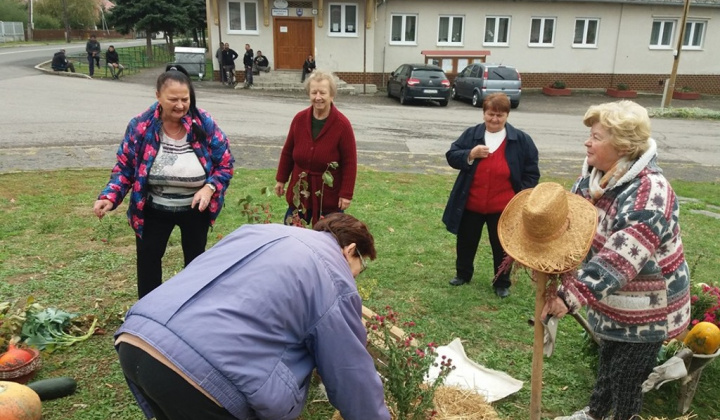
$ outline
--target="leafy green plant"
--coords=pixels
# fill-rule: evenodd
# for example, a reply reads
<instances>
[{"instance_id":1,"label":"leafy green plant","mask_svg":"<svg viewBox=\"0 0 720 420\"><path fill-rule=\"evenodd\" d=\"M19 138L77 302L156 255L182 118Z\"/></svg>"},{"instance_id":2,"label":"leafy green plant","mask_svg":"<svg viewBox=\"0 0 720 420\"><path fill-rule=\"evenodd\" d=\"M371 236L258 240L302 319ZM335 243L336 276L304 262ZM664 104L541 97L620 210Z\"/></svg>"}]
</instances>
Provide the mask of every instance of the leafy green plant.
<instances>
[{"instance_id":1,"label":"leafy green plant","mask_svg":"<svg viewBox=\"0 0 720 420\"><path fill-rule=\"evenodd\" d=\"M308 174L304 171L299 174L297 183L293 186L293 211L287 218L286 223L293 226L306 227L308 222L301 216L307 214L307 209L303 201L310 197L309 184L307 180ZM322 173L322 184L320 190L314 192L319 198L320 208L317 210L322 218L322 205L325 185L332 187L334 182L334 178L330 170L339 168L339 164L333 161L327 164L326 170Z\"/></svg>"},{"instance_id":2,"label":"leafy green plant","mask_svg":"<svg viewBox=\"0 0 720 420\"><path fill-rule=\"evenodd\" d=\"M402 327L406 332L405 337L399 337L392 333L393 329L400 321L399 315L388 306L385 315L376 315L366 323L370 336L370 345L373 345L373 339L378 339L374 347L379 355L380 362L376 363L379 372L383 375L386 399L389 409L395 416L395 420L424 420L435 416L433 397L437 388L442 384L453 368L452 360L443 356L441 362L437 364L435 355L437 345L433 342L417 347L416 343L424 338L423 334L414 332L406 333L415 327L415 323L411 321L403 322ZM440 367L440 372L437 378L430 384L426 380L431 366Z\"/></svg>"},{"instance_id":3,"label":"leafy green plant","mask_svg":"<svg viewBox=\"0 0 720 420\"><path fill-rule=\"evenodd\" d=\"M682 86L681 88L677 89L680 92L688 93L689 92L693 92L695 91L692 87L688 86Z\"/></svg>"},{"instance_id":4,"label":"leafy green plant","mask_svg":"<svg viewBox=\"0 0 720 420\"><path fill-rule=\"evenodd\" d=\"M565 89L566 87L565 81L557 80L552 83L551 87L555 89Z\"/></svg>"},{"instance_id":5,"label":"leafy green plant","mask_svg":"<svg viewBox=\"0 0 720 420\"><path fill-rule=\"evenodd\" d=\"M97 323L97 319L92 317L90 326L85 330L81 327L81 323L72 322L78 315L55 308L45 308L34 302L26 311L26 317L21 330L21 337L26 345L35 347L41 350L46 350L51 352L59 347L70 346L78 342L86 340L94 334Z\"/></svg>"},{"instance_id":6,"label":"leafy green plant","mask_svg":"<svg viewBox=\"0 0 720 420\"><path fill-rule=\"evenodd\" d=\"M625 83L618 83L617 86L617 90L624 91L630 90L629 89L629 85Z\"/></svg>"},{"instance_id":7,"label":"leafy green plant","mask_svg":"<svg viewBox=\"0 0 720 420\"><path fill-rule=\"evenodd\" d=\"M247 217L247 223L255 224L260 223L266 224L272 222L272 211L270 203L266 201L260 203L256 203L253 196L247 195L238 200L238 204L241 208L240 213ZM260 190L260 195L267 198L271 196L271 189L267 187L262 187Z\"/></svg>"}]
</instances>

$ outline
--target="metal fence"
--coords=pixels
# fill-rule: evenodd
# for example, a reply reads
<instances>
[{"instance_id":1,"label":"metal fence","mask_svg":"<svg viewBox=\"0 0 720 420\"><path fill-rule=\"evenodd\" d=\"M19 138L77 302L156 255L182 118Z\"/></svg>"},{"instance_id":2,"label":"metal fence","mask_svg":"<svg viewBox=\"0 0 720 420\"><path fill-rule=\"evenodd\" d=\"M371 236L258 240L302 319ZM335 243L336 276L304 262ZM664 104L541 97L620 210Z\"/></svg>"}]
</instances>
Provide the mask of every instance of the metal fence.
<instances>
[{"instance_id":1,"label":"metal fence","mask_svg":"<svg viewBox=\"0 0 720 420\"><path fill-rule=\"evenodd\" d=\"M8 22L0 21L0 43L15 41L22 41L25 39L23 23L21 22Z\"/></svg>"}]
</instances>

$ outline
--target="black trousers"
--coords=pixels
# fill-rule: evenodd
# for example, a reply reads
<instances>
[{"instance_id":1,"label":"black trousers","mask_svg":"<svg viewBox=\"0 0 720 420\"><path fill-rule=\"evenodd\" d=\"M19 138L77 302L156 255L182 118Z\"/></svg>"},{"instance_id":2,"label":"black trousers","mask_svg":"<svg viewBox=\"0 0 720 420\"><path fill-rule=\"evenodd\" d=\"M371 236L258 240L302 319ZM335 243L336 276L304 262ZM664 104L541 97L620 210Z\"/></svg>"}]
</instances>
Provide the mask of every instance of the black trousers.
<instances>
[{"instance_id":1,"label":"black trousers","mask_svg":"<svg viewBox=\"0 0 720 420\"><path fill-rule=\"evenodd\" d=\"M141 349L127 343L120 343L118 347L119 361L126 379L136 387L151 408L157 420L237 420L233 415L206 396L180 375Z\"/></svg>"},{"instance_id":2,"label":"black trousers","mask_svg":"<svg viewBox=\"0 0 720 420\"><path fill-rule=\"evenodd\" d=\"M496 276L505 256L505 253L500 243L497 230L499 220L501 213L487 214L476 213L466 209L463 213L457 236L456 249L457 254L456 265L456 273L457 277L468 281L472 279L474 272L474 262L484 225L487 225L488 234L493 256L493 272ZM494 287L502 287L509 288L511 284L509 277L509 273L504 273L493 284Z\"/></svg>"},{"instance_id":3,"label":"black trousers","mask_svg":"<svg viewBox=\"0 0 720 420\"><path fill-rule=\"evenodd\" d=\"M656 365L656 357L663 343L628 343L603 340L599 349L599 359L597 379L589 404L590 414L597 418L603 418L613 411L613 420L629 420L640 413L643 401L642 384L648 377Z\"/></svg>"},{"instance_id":4,"label":"black trousers","mask_svg":"<svg viewBox=\"0 0 720 420\"><path fill-rule=\"evenodd\" d=\"M181 242L184 258L185 267L195 258L204 252L206 246L210 220L209 211L199 212L197 208L188 210L175 212L155 209L148 205L145 209L145 219L142 239L136 236L137 271L138 285L138 295L140 299L162 284L162 258L165 252L169 238L175 226L179 226L181 233Z\"/></svg>"}]
</instances>

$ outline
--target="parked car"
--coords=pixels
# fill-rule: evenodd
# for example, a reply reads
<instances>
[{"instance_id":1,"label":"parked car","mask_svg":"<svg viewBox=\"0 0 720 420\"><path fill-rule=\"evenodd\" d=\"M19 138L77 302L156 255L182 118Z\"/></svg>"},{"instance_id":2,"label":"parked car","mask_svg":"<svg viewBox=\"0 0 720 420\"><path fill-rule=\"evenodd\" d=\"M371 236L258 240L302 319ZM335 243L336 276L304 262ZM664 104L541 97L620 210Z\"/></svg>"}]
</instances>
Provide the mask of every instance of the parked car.
<instances>
[{"instance_id":1,"label":"parked car","mask_svg":"<svg viewBox=\"0 0 720 420\"><path fill-rule=\"evenodd\" d=\"M412 101L438 101L441 106L447 106L450 96L450 82L442 69L438 66L427 64L403 64L392 73L387 85L387 93L389 97L398 97L401 104L405 105Z\"/></svg>"},{"instance_id":2,"label":"parked car","mask_svg":"<svg viewBox=\"0 0 720 420\"><path fill-rule=\"evenodd\" d=\"M500 92L504 93L509 97L512 108L517 108L520 102L522 85L521 78L515 67L495 64L479 63L467 65L456 77L452 87L452 93L451 95L453 99L470 99L473 106L477 107L481 107L485 97L493 93Z\"/></svg>"}]
</instances>

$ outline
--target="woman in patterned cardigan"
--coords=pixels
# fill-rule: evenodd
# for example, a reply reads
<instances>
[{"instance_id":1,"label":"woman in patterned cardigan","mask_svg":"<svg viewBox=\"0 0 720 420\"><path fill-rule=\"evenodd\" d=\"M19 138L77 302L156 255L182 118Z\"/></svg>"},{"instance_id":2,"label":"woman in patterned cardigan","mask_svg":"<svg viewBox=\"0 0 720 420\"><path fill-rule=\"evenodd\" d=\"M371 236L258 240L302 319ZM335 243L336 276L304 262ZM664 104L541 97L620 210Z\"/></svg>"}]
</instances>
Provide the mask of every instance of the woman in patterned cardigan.
<instances>
[{"instance_id":1,"label":"woman in patterned cardigan","mask_svg":"<svg viewBox=\"0 0 720 420\"><path fill-rule=\"evenodd\" d=\"M642 384L656 364L656 357L663 341L679 335L690 323L689 271L685 259L680 233L678 201L672 188L657 164L657 145L651 137L650 121L646 109L631 101L619 101L590 107L584 117L584 124L592 129L585 143L587 154L581 174L572 191L591 201L598 211L598 225L591 248L580 269L565 279L558 297L547 301L544 313L560 316L586 305L589 324L601 340L597 379L588 407L569 416L555 418L564 420L602 419L611 414L614 420L627 420L640 413L642 405Z\"/></svg>"}]
</instances>

